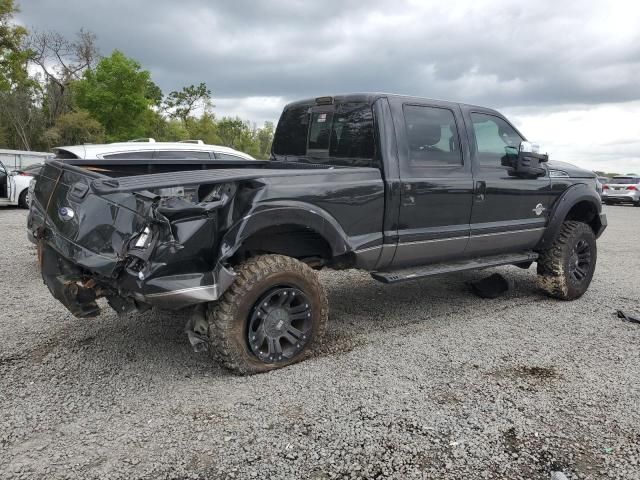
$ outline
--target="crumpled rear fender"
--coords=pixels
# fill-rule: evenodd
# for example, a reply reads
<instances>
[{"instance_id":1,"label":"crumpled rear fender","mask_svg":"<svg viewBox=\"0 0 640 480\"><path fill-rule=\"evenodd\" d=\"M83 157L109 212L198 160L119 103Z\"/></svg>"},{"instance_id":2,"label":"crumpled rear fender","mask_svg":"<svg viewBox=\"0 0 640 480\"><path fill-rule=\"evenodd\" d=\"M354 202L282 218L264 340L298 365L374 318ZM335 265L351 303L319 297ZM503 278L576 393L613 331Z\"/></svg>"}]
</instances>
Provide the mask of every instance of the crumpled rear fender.
<instances>
[{"instance_id":1,"label":"crumpled rear fender","mask_svg":"<svg viewBox=\"0 0 640 480\"><path fill-rule=\"evenodd\" d=\"M348 237L336 220L326 211L313 205L302 202L287 201L283 202L275 202L261 203L232 225L223 236L219 249L219 260L223 261L231 257L242 245L251 236L266 228L283 225L294 225L304 227L316 232L327 241L331 249L332 255L336 257L353 250Z\"/></svg>"}]
</instances>

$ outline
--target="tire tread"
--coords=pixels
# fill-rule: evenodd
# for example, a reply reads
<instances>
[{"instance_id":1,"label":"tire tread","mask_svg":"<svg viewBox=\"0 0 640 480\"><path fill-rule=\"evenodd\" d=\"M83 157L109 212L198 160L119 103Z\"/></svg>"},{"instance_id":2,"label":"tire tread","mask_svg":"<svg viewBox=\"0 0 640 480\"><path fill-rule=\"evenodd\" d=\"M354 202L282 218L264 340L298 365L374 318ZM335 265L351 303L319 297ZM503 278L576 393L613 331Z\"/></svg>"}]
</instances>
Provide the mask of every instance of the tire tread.
<instances>
[{"instance_id":1,"label":"tire tread","mask_svg":"<svg viewBox=\"0 0 640 480\"><path fill-rule=\"evenodd\" d=\"M581 296L583 292L577 295L573 294L569 291L568 279L564 270L564 261L570 247L575 238L585 233L594 236L593 232L587 224L577 221L565 221L563 224L559 233L551 246L540 254L537 268L539 284L546 293L552 297L564 300L570 300ZM596 261L594 252L594 262Z\"/></svg>"},{"instance_id":2,"label":"tire tread","mask_svg":"<svg viewBox=\"0 0 640 480\"><path fill-rule=\"evenodd\" d=\"M241 307L246 296L254 285L270 275L285 271L291 272L302 276L309 282L318 286L321 299L319 321L314 328L314 336L312 343L316 345L326 332L328 313L328 301L324 289L320 283L316 273L307 265L293 258L280 255L269 254L250 258L236 269L236 279L218 302L211 304L207 310L207 317L209 325L209 331L210 351L215 360L228 369L241 374L257 373L261 371L267 371L278 367L263 363L263 368L257 368L255 364L246 361L246 356L239 349L234 339L235 330L241 327L236 320L236 313ZM300 361L310 354L314 345L310 345L296 361Z\"/></svg>"}]
</instances>

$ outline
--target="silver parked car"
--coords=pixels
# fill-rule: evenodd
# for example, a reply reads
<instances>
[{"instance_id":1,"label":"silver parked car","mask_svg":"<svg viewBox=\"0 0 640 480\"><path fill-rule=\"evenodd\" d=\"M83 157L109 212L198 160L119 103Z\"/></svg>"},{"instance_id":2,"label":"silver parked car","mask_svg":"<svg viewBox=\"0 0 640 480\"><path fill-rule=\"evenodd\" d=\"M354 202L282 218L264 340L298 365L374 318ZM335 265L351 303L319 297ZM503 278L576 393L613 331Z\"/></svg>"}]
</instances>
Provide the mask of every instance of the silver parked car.
<instances>
[{"instance_id":1,"label":"silver parked car","mask_svg":"<svg viewBox=\"0 0 640 480\"><path fill-rule=\"evenodd\" d=\"M626 175L616 176L612 177L608 183L603 186L603 192L602 199L605 204L609 205L621 203L631 203L636 206L640 207L640 175L634 174L628 174Z\"/></svg>"}]
</instances>

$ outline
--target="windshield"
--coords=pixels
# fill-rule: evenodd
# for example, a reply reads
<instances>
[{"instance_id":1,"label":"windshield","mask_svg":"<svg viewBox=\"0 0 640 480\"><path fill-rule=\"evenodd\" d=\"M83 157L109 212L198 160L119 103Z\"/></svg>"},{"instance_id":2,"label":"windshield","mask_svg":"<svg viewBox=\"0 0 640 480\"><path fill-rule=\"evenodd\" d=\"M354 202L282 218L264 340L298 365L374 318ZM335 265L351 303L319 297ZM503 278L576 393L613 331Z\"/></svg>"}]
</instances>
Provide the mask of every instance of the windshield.
<instances>
[{"instance_id":1,"label":"windshield","mask_svg":"<svg viewBox=\"0 0 640 480\"><path fill-rule=\"evenodd\" d=\"M640 178L636 177L613 177L610 183L617 184L635 184L640 183Z\"/></svg>"}]
</instances>

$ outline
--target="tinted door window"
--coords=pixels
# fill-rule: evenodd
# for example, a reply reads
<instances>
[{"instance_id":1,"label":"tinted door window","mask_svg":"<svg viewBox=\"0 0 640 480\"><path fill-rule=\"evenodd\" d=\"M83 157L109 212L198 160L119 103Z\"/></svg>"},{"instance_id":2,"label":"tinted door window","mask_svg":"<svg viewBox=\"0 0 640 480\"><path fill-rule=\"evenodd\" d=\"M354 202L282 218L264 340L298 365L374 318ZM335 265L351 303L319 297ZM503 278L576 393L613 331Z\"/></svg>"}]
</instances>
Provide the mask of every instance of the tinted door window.
<instances>
[{"instance_id":1,"label":"tinted door window","mask_svg":"<svg viewBox=\"0 0 640 480\"><path fill-rule=\"evenodd\" d=\"M413 166L454 166L463 164L459 138L453 112L448 109L433 107L410 105L405 105L403 109L408 142L409 160Z\"/></svg>"},{"instance_id":2,"label":"tinted door window","mask_svg":"<svg viewBox=\"0 0 640 480\"><path fill-rule=\"evenodd\" d=\"M330 145L329 156L339 158L353 158L372 159L374 155L374 151L373 116L371 108L366 104L351 103L339 105L333 121L330 137Z\"/></svg>"},{"instance_id":3,"label":"tinted door window","mask_svg":"<svg viewBox=\"0 0 640 480\"><path fill-rule=\"evenodd\" d=\"M509 124L502 119L492 115L476 113L471 113L471 119L475 136L477 157L481 165L496 166L502 166L502 160L506 153L506 148L511 147L518 148L520 143L523 139Z\"/></svg>"},{"instance_id":4,"label":"tinted door window","mask_svg":"<svg viewBox=\"0 0 640 480\"><path fill-rule=\"evenodd\" d=\"M209 152L205 151L158 151L156 157L156 158L161 159L175 159L179 160L184 159L211 159Z\"/></svg>"},{"instance_id":5,"label":"tinted door window","mask_svg":"<svg viewBox=\"0 0 640 480\"><path fill-rule=\"evenodd\" d=\"M102 156L106 159L133 159L137 160L146 159L153 159L153 151L139 151L137 152L126 152L113 154L109 154Z\"/></svg>"}]
</instances>

